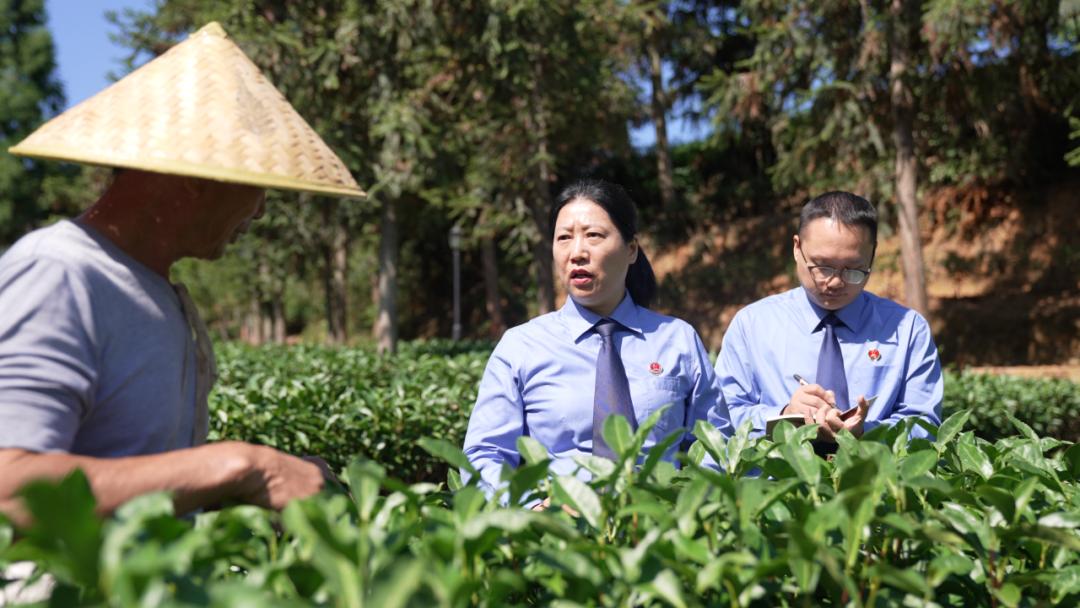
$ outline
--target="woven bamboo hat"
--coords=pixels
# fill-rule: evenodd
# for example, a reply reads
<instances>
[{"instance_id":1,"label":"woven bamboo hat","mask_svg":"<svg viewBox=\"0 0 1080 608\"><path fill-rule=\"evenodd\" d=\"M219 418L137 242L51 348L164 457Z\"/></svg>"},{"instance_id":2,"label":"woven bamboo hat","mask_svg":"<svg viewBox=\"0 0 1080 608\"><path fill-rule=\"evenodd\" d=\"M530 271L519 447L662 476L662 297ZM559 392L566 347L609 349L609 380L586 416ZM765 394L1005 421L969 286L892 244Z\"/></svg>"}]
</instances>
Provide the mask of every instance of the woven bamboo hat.
<instances>
[{"instance_id":1,"label":"woven bamboo hat","mask_svg":"<svg viewBox=\"0 0 1080 608\"><path fill-rule=\"evenodd\" d=\"M176 46L89 99L47 122L8 152L17 155L182 175L236 183L346 197L365 196L343 163L244 53L229 39L220 24L210 23Z\"/></svg>"}]
</instances>

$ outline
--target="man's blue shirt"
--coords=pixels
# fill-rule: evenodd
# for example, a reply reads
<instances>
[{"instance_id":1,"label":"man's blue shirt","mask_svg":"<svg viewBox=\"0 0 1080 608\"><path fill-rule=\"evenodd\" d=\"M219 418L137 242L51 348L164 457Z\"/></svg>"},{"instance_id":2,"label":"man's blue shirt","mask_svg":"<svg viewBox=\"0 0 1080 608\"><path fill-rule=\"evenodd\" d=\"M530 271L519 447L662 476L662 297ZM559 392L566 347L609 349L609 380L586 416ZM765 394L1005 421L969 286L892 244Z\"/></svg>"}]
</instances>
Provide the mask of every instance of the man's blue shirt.
<instances>
[{"instance_id":1,"label":"man's blue shirt","mask_svg":"<svg viewBox=\"0 0 1080 608\"><path fill-rule=\"evenodd\" d=\"M592 453L594 388L597 358L601 340L592 327L602 318L569 299L562 308L507 331L491 355L480 384L477 400L471 415L463 450L489 488L497 488L503 463L516 467L520 463L516 442L521 435L529 435L547 448L553 460L551 469L554 474L570 474L577 468L573 456ZM679 428L691 430L697 420L708 420L728 436L733 429L706 351L695 330L686 322L637 306L628 293L610 317L625 327L614 336L628 378L635 414L639 423L663 405L671 404L644 444L645 451ZM676 451L677 443L663 457L670 460Z\"/></svg>"},{"instance_id":2,"label":"man's blue shirt","mask_svg":"<svg viewBox=\"0 0 1080 608\"><path fill-rule=\"evenodd\" d=\"M933 425L940 425L943 381L938 354L926 320L914 310L864 291L850 304L835 313L845 325L836 329L842 353L851 404L856 405L859 396L877 397L864 424L864 432L882 424L893 424L909 416L919 416ZM812 303L804 289L800 287L758 301L739 311L725 333L716 372L735 427L750 419L755 431L763 431L768 418L778 416L798 387L794 373L814 383L824 331L819 326L827 311ZM928 434L920 427L915 427L911 436L924 437Z\"/></svg>"}]
</instances>

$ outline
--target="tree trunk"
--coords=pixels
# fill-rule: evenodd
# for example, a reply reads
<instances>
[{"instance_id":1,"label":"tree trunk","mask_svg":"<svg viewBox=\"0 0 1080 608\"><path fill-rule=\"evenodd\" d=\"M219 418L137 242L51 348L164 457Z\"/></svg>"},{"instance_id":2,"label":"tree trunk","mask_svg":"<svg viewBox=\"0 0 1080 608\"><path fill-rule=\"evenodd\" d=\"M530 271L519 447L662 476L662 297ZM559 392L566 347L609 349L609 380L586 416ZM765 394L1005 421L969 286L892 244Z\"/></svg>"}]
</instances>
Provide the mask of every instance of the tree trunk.
<instances>
[{"instance_id":1,"label":"tree trunk","mask_svg":"<svg viewBox=\"0 0 1080 608\"><path fill-rule=\"evenodd\" d=\"M497 253L494 236L488 235L481 238L481 251L484 279L486 302L486 310L489 321L489 335L494 340L499 339L505 330L505 323L502 316L498 285Z\"/></svg>"},{"instance_id":2,"label":"tree trunk","mask_svg":"<svg viewBox=\"0 0 1080 608\"><path fill-rule=\"evenodd\" d=\"M347 339L347 278L348 236L346 228L337 215L337 201L325 203L323 208L324 224L329 236L328 241L324 248L324 286L326 303L327 333L328 341L333 344L344 344Z\"/></svg>"},{"instance_id":3,"label":"tree trunk","mask_svg":"<svg viewBox=\"0 0 1080 608\"><path fill-rule=\"evenodd\" d=\"M273 329L273 341L278 344L284 344L286 341L286 327L284 307L284 295L283 290L276 290L271 303L271 314Z\"/></svg>"},{"instance_id":4,"label":"tree trunk","mask_svg":"<svg viewBox=\"0 0 1080 608\"><path fill-rule=\"evenodd\" d=\"M381 231L379 254L379 269L377 281L373 295L377 309L377 316L373 327L373 331L378 353L383 354L396 352L397 338L397 316L396 303L399 248L398 241L398 227L394 202L384 202L382 210Z\"/></svg>"},{"instance_id":5,"label":"tree trunk","mask_svg":"<svg viewBox=\"0 0 1080 608\"><path fill-rule=\"evenodd\" d=\"M245 316L244 323L241 332L241 339L247 343L256 346L263 344L261 332L261 310L260 297L257 293L252 295L248 312Z\"/></svg>"},{"instance_id":6,"label":"tree trunk","mask_svg":"<svg viewBox=\"0 0 1080 608\"><path fill-rule=\"evenodd\" d=\"M257 282L258 304L257 308L259 331L259 344L265 344L273 341L273 323L271 307L271 299L268 295L268 286L271 282L269 265L264 257L260 256L258 264L258 277Z\"/></svg>"},{"instance_id":7,"label":"tree trunk","mask_svg":"<svg viewBox=\"0 0 1080 608\"><path fill-rule=\"evenodd\" d=\"M651 84L651 117L655 130L656 141L655 148L657 160L658 181L662 206L666 209L671 209L675 199L672 168L666 124L666 94L664 90L662 68L662 60L654 24L653 31L648 35L646 44L649 63L649 69Z\"/></svg>"},{"instance_id":8,"label":"tree trunk","mask_svg":"<svg viewBox=\"0 0 1080 608\"><path fill-rule=\"evenodd\" d=\"M538 315L553 311L555 307L554 274L550 236L551 230L549 224L547 209L535 200L529 205L539 235L537 240L534 244L534 265L536 273L538 304ZM535 198L539 198L538 194Z\"/></svg>"},{"instance_id":9,"label":"tree trunk","mask_svg":"<svg viewBox=\"0 0 1080 608\"><path fill-rule=\"evenodd\" d=\"M542 98L539 93L542 82L543 73L541 64L537 61L534 65L534 85L532 91L532 106L536 140L536 161L537 165L535 193L530 199L529 207L539 236L534 246L534 259L537 276L538 298L538 314L544 314L554 310L555 304L553 265L550 241L552 232L549 220L551 171L549 161L548 130L548 122Z\"/></svg>"},{"instance_id":10,"label":"tree trunk","mask_svg":"<svg viewBox=\"0 0 1080 608\"><path fill-rule=\"evenodd\" d=\"M918 220L917 181L917 163L914 150L913 129L915 102L910 85L905 80L911 67L911 61L914 27L919 18L919 2L907 0L891 0L892 34L892 52L890 70L890 93L894 124L893 138L896 148L895 186L898 210L902 265L905 279L905 296L906 304L926 317L928 313L924 268Z\"/></svg>"}]
</instances>

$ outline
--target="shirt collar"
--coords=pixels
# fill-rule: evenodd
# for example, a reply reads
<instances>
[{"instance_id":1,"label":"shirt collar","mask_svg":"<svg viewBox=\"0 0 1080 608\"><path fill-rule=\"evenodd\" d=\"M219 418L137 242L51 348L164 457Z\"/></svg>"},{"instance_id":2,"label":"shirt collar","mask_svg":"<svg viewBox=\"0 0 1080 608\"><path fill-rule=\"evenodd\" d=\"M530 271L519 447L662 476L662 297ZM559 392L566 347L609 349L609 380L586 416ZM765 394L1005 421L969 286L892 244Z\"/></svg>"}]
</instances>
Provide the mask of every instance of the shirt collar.
<instances>
[{"instance_id":1,"label":"shirt collar","mask_svg":"<svg viewBox=\"0 0 1080 608\"><path fill-rule=\"evenodd\" d=\"M860 331L863 325L869 297L864 290L859 296L844 308L834 311L827 310L814 303L804 288L800 288L803 297L796 299L805 305L801 306L807 331L813 332L818 329L822 319L831 312L849 329L856 333Z\"/></svg>"},{"instance_id":2,"label":"shirt collar","mask_svg":"<svg viewBox=\"0 0 1080 608\"><path fill-rule=\"evenodd\" d=\"M578 304L573 298L568 296L559 313L569 329L575 342L591 330L595 324L603 318L599 315ZM626 328L638 334L643 334L638 308L628 291L615 310L607 317L616 321Z\"/></svg>"}]
</instances>

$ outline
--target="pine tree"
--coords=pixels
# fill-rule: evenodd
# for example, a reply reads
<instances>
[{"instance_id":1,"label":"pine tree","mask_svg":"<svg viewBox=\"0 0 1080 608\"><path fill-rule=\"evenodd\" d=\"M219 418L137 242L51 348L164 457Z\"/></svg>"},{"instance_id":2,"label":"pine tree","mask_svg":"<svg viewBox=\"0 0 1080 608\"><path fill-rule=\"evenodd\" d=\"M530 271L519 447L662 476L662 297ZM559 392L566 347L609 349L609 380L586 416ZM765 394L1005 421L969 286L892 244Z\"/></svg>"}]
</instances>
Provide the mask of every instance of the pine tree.
<instances>
[{"instance_id":1,"label":"pine tree","mask_svg":"<svg viewBox=\"0 0 1080 608\"><path fill-rule=\"evenodd\" d=\"M65 106L61 85L55 76L56 64L52 37L46 26L46 17L43 0L0 0L0 151L0 247L10 243L45 219L54 205L42 193L49 179L70 175L73 169L60 167L53 163L15 157L5 152Z\"/></svg>"}]
</instances>

